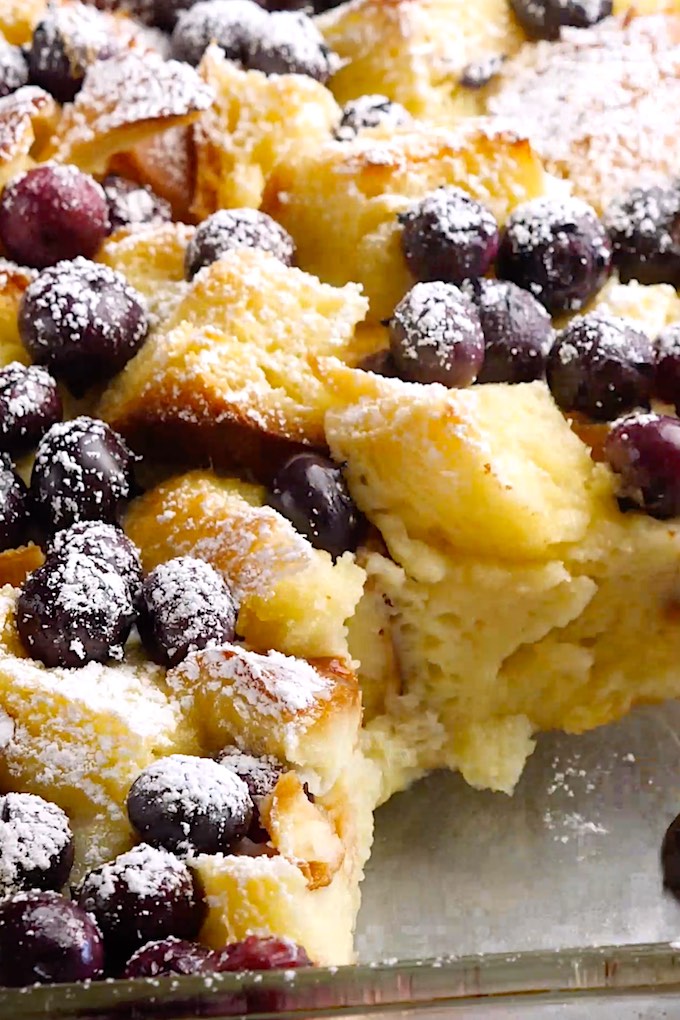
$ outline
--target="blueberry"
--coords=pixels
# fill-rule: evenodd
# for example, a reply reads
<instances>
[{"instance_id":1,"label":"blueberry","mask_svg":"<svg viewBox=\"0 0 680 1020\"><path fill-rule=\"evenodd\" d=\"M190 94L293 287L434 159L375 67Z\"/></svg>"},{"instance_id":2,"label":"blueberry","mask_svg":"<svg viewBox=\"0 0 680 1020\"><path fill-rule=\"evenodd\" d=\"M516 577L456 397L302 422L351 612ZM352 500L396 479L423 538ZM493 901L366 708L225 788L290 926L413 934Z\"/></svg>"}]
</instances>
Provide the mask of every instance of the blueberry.
<instances>
[{"instance_id":1,"label":"blueberry","mask_svg":"<svg viewBox=\"0 0 680 1020\"><path fill-rule=\"evenodd\" d=\"M40 269L53 265L62 259L69 260L79 255L91 257L97 250L110 228L107 202L102 188L93 178L72 165L46 163L12 179L5 187L0 200L0 239L10 257L18 263Z\"/></svg>"},{"instance_id":2,"label":"blueberry","mask_svg":"<svg viewBox=\"0 0 680 1020\"><path fill-rule=\"evenodd\" d=\"M283 464L273 479L270 500L271 505L285 517L289 519L298 532L306 536L314 547L328 551L334 557L341 556L344 552L356 549L361 535L362 523L360 514L350 494L341 471L331 460L313 453L301 453L295 455Z\"/></svg>"},{"instance_id":3,"label":"blueberry","mask_svg":"<svg viewBox=\"0 0 680 1020\"><path fill-rule=\"evenodd\" d=\"M97 60L113 54L117 48L108 26L97 12L80 3L69 5L50 5L45 15L35 28L28 54L28 58L31 83L44 89L61 103L71 102L80 91L88 66Z\"/></svg>"},{"instance_id":4,"label":"blueberry","mask_svg":"<svg viewBox=\"0 0 680 1020\"><path fill-rule=\"evenodd\" d=\"M569 26L579 28L588 28L612 14L613 6L612 0L510 0L511 6L520 24L529 35L536 38L553 40L559 38L561 28Z\"/></svg>"},{"instance_id":5,"label":"blueberry","mask_svg":"<svg viewBox=\"0 0 680 1020\"><path fill-rule=\"evenodd\" d=\"M121 977L125 979L150 978L172 975L206 974L216 971L216 960L214 952L199 944L171 937L164 939L150 942L138 949L125 964Z\"/></svg>"},{"instance_id":6,"label":"blueberry","mask_svg":"<svg viewBox=\"0 0 680 1020\"><path fill-rule=\"evenodd\" d=\"M429 194L398 217L403 229L401 240L402 248L408 266L416 280L460 283L470 277L484 276L495 258L498 250L499 235L497 222L492 214L460 188L444 186Z\"/></svg>"},{"instance_id":7,"label":"blueberry","mask_svg":"<svg viewBox=\"0 0 680 1020\"><path fill-rule=\"evenodd\" d=\"M267 14L252 0L203 0L179 15L172 36L171 45L172 57L197 66L209 44L213 41L223 50L227 58L245 64L250 42L266 30Z\"/></svg>"},{"instance_id":8,"label":"blueberry","mask_svg":"<svg viewBox=\"0 0 680 1020\"><path fill-rule=\"evenodd\" d=\"M663 876L663 886L677 898L680 899L680 814L670 824L664 836L661 851L661 860Z\"/></svg>"},{"instance_id":9,"label":"blueberry","mask_svg":"<svg viewBox=\"0 0 680 1020\"><path fill-rule=\"evenodd\" d=\"M27 532L29 521L29 502L28 493L23 482L13 469L7 458L0 456L0 551L16 548L24 543L27 537Z\"/></svg>"},{"instance_id":10,"label":"blueberry","mask_svg":"<svg viewBox=\"0 0 680 1020\"><path fill-rule=\"evenodd\" d=\"M399 374L393 357L391 351L387 348L366 356L356 367L363 371L371 372L374 374L389 378L398 378Z\"/></svg>"},{"instance_id":11,"label":"blueberry","mask_svg":"<svg viewBox=\"0 0 680 1020\"><path fill-rule=\"evenodd\" d=\"M125 14L130 14L144 23L158 27L169 32L173 27L179 14L193 6L197 0L95 0L96 6L105 10L122 10Z\"/></svg>"},{"instance_id":12,"label":"blueberry","mask_svg":"<svg viewBox=\"0 0 680 1020\"><path fill-rule=\"evenodd\" d=\"M249 38L244 62L249 69L258 70L268 75L295 74L305 75L325 84L340 66L339 58L330 51L316 25L306 13L294 11L277 11L270 14L259 31Z\"/></svg>"},{"instance_id":13,"label":"blueberry","mask_svg":"<svg viewBox=\"0 0 680 1020\"><path fill-rule=\"evenodd\" d=\"M672 417L650 413L629 415L614 423L605 443L604 456L614 472L620 476L619 493L622 509L639 509L656 518L665 519L680 515L680 421Z\"/></svg>"},{"instance_id":14,"label":"blueberry","mask_svg":"<svg viewBox=\"0 0 680 1020\"><path fill-rule=\"evenodd\" d=\"M59 423L50 428L39 443L31 477L31 493L35 512L48 532L53 533L85 520L97 520L115 524L121 517L125 504L132 497L134 484L132 468L135 459L120 436L104 422L83 415L67 422Z\"/></svg>"},{"instance_id":15,"label":"blueberry","mask_svg":"<svg viewBox=\"0 0 680 1020\"><path fill-rule=\"evenodd\" d=\"M463 88L474 91L484 88L500 74L506 59L504 54L493 54L483 59L467 64L461 73L460 83Z\"/></svg>"},{"instance_id":16,"label":"blueberry","mask_svg":"<svg viewBox=\"0 0 680 1020\"><path fill-rule=\"evenodd\" d=\"M558 336L548 356L546 371L548 385L558 405L565 411L578 411L600 421L610 420L633 408L647 406L651 395L655 368L655 356L652 343L646 335L627 320L601 312L594 312L575 318Z\"/></svg>"},{"instance_id":17,"label":"blueberry","mask_svg":"<svg viewBox=\"0 0 680 1020\"><path fill-rule=\"evenodd\" d=\"M604 227L592 207L575 198L559 199L546 197L531 200L517 207L508 220L501 238L497 263L497 275L527 289L552 313L580 309L604 284L611 269L611 245Z\"/></svg>"},{"instance_id":18,"label":"blueberry","mask_svg":"<svg viewBox=\"0 0 680 1020\"><path fill-rule=\"evenodd\" d=\"M256 843L266 842L270 836L261 826L259 816L259 808L261 801L273 791L284 770L282 764L272 756L264 756L256 757L245 753L234 747L227 747L219 754L217 759L220 765L228 769L241 779L246 785L253 803L252 819L247 836Z\"/></svg>"},{"instance_id":19,"label":"blueberry","mask_svg":"<svg viewBox=\"0 0 680 1020\"><path fill-rule=\"evenodd\" d=\"M102 937L95 921L79 906L53 891L33 891L18 894L0 903L0 985L7 987L24 987L37 983L44 984L77 982L99 978L103 972L104 957Z\"/></svg>"},{"instance_id":20,"label":"blueberry","mask_svg":"<svg viewBox=\"0 0 680 1020\"><path fill-rule=\"evenodd\" d=\"M108 175L102 183L108 207L110 227L111 231L123 228L134 227L146 224L172 221L172 210L170 204L158 195L149 187L115 175Z\"/></svg>"},{"instance_id":21,"label":"blueberry","mask_svg":"<svg viewBox=\"0 0 680 1020\"><path fill-rule=\"evenodd\" d=\"M415 285L396 307L389 325L390 348L397 370L402 378L421 383L439 383L448 387L464 387L474 382L482 366L484 354L484 338L478 314L471 300L455 285L443 282L428 282Z\"/></svg>"},{"instance_id":22,"label":"blueberry","mask_svg":"<svg viewBox=\"0 0 680 1020\"><path fill-rule=\"evenodd\" d=\"M295 257L295 244L289 234L271 217L257 210L247 208L239 209L220 210L205 219L197 228L187 247L185 259L185 275L190 281L200 269L213 263L226 252L239 248L255 248L271 253L287 266L292 265Z\"/></svg>"},{"instance_id":23,"label":"blueberry","mask_svg":"<svg viewBox=\"0 0 680 1020\"><path fill-rule=\"evenodd\" d=\"M48 429L62 418L62 404L55 380L44 368L33 366L27 367L17 362L12 362L0 370L0 451L6 452L15 457L24 455L36 446Z\"/></svg>"},{"instance_id":24,"label":"blueberry","mask_svg":"<svg viewBox=\"0 0 680 1020\"><path fill-rule=\"evenodd\" d=\"M74 843L68 817L58 806L40 797L25 793L9 793L0 798L0 897L4 898L19 892L31 890L60 890L68 880L74 860Z\"/></svg>"},{"instance_id":25,"label":"blueberry","mask_svg":"<svg viewBox=\"0 0 680 1020\"><path fill-rule=\"evenodd\" d=\"M680 286L680 181L674 181L664 186L654 185L636 188L623 197L615 199L605 211L604 219L613 247L613 261L624 284L634 279L644 284L668 283Z\"/></svg>"},{"instance_id":26,"label":"blueberry","mask_svg":"<svg viewBox=\"0 0 680 1020\"><path fill-rule=\"evenodd\" d=\"M28 66L22 50L17 46L12 45L0 37L0 99L6 96L28 83Z\"/></svg>"},{"instance_id":27,"label":"blueberry","mask_svg":"<svg viewBox=\"0 0 680 1020\"><path fill-rule=\"evenodd\" d=\"M304 948L289 939L280 937L250 935L245 940L225 946L217 955L217 970L224 972L244 971L248 970L257 971L276 969L291 969L311 966L311 961Z\"/></svg>"},{"instance_id":28,"label":"blueberry","mask_svg":"<svg viewBox=\"0 0 680 1020\"><path fill-rule=\"evenodd\" d=\"M204 920L206 909L201 892L191 870L185 862L165 850L153 848L143 843L87 874L78 891L78 904L94 916L102 931L107 950L112 960L122 965L137 948L149 942L173 936L190 940L196 937Z\"/></svg>"},{"instance_id":29,"label":"blueberry","mask_svg":"<svg viewBox=\"0 0 680 1020\"><path fill-rule=\"evenodd\" d=\"M134 610L126 582L104 562L76 552L66 552L63 556L51 558L25 580L17 601L16 624L23 645L29 655L50 667L78 668L92 661L103 663L111 658L122 659L124 646L134 622Z\"/></svg>"},{"instance_id":30,"label":"blueberry","mask_svg":"<svg viewBox=\"0 0 680 1020\"><path fill-rule=\"evenodd\" d=\"M35 362L46 365L59 377L63 379L75 395L81 395L94 383L106 380L119 371L137 352L145 340L149 326L149 321L144 298L127 284L123 276L110 268L80 258L45 269L27 288L22 298L19 315L19 330L23 343Z\"/></svg>"},{"instance_id":31,"label":"blueberry","mask_svg":"<svg viewBox=\"0 0 680 1020\"><path fill-rule=\"evenodd\" d=\"M391 100L386 96L378 94L368 94L349 101L344 105L340 122L335 134L336 139L340 141L352 141L361 130L382 127L390 130L410 123L412 119L407 110L399 103Z\"/></svg>"},{"instance_id":32,"label":"blueberry","mask_svg":"<svg viewBox=\"0 0 680 1020\"><path fill-rule=\"evenodd\" d=\"M485 340L484 362L477 378L477 383L521 383L543 378L546 358L553 339L551 319L544 307L527 291L510 282L490 279L481 279L466 285L465 289L475 302Z\"/></svg>"},{"instance_id":33,"label":"blueberry","mask_svg":"<svg viewBox=\"0 0 680 1020\"><path fill-rule=\"evenodd\" d=\"M176 852L199 854L227 853L232 845L245 836L251 823L253 806L247 785L233 772L210 759L177 754L160 759L148 766L134 781L127 798L127 809L130 822L141 838L151 844Z\"/></svg>"},{"instance_id":34,"label":"blueberry","mask_svg":"<svg viewBox=\"0 0 680 1020\"><path fill-rule=\"evenodd\" d=\"M235 633L236 609L233 598L224 580L211 565L201 560L190 557L179 557L157 566L143 582L142 603L138 625L140 634L149 655L155 662L170 667L177 665L192 651L214 644L221 644L233 641Z\"/></svg>"},{"instance_id":35,"label":"blueberry","mask_svg":"<svg viewBox=\"0 0 680 1020\"><path fill-rule=\"evenodd\" d=\"M56 533L48 545L46 552L47 557L62 557L70 553L76 552L104 562L123 578L127 585L133 605L138 606L141 598L143 576L139 550L123 531L111 524L99 521L82 521Z\"/></svg>"}]
</instances>

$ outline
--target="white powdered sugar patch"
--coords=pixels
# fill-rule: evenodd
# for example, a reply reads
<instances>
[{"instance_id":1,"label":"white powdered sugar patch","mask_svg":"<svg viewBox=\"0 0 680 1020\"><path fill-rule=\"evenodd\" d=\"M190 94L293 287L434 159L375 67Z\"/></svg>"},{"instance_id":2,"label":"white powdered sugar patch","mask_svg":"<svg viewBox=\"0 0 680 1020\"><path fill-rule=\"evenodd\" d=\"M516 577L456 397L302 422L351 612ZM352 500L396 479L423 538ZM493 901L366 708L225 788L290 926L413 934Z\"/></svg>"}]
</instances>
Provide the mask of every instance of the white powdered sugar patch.
<instances>
[{"instance_id":1,"label":"white powdered sugar patch","mask_svg":"<svg viewBox=\"0 0 680 1020\"><path fill-rule=\"evenodd\" d=\"M649 240L653 246L654 251L662 254L676 247L677 241L673 238L670 227L677 221L680 211L680 188L676 187L656 188L636 190L629 195L616 198L609 206L605 218L605 222L609 229L614 232L617 238Z\"/></svg>"},{"instance_id":2,"label":"white powdered sugar patch","mask_svg":"<svg viewBox=\"0 0 680 1020\"><path fill-rule=\"evenodd\" d=\"M563 197L546 196L532 200L521 205L513 212L508 222L508 232L514 252L530 251L541 245L547 245L556 240L567 240L567 235L584 222L597 224L597 215L589 204L577 198L567 196Z\"/></svg>"},{"instance_id":3,"label":"white powdered sugar patch","mask_svg":"<svg viewBox=\"0 0 680 1020\"><path fill-rule=\"evenodd\" d=\"M444 186L434 191L401 217L402 222L406 224L416 217L421 223L420 230L416 229L416 235L421 234L427 237L430 224L436 224L436 237L440 237L453 247L464 246L473 240L483 237L492 238L497 232L497 223L493 215L461 189L454 186Z\"/></svg>"},{"instance_id":4,"label":"white powdered sugar patch","mask_svg":"<svg viewBox=\"0 0 680 1020\"><path fill-rule=\"evenodd\" d=\"M352 141L359 131L380 126L386 128L394 128L406 125L412 121L412 117L400 103L390 100L387 96L380 94L366 94L348 102L344 106L340 124L335 134L335 138L340 141Z\"/></svg>"},{"instance_id":5,"label":"white powdered sugar patch","mask_svg":"<svg viewBox=\"0 0 680 1020\"><path fill-rule=\"evenodd\" d=\"M176 640L179 644L165 649L171 659L180 648L194 649L204 646L206 635L214 632L214 641L224 640L225 630L231 630L232 637L235 620L235 607L229 591L221 577L210 564L200 559L180 557L159 565L150 576L145 589L145 598L155 618L161 622L164 638Z\"/></svg>"},{"instance_id":6,"label":"white powdered sugar patch","mask_svg":"<svg viewBox=\"0 0 680 1020\"><path fill-rule=\"evenodd\" d=\"M222 49L228 58L240 60L243 56L250 40L257 37L264 31L268 18L267 12L252 0L203 0L180 14L173 36L173 48L177 57L197 64L204 50L213 42Z\"/></svg>"},{"instance_id":7,"label":"white powdered sugar patch","mask_svg":"<svg viewBox=\"0 0 680 1020\"><path fill-rule=\"evenodd\" d=\"M320 32L312 20L304 12L282 10L268 14L257 35L251 39L246 56L246 66L259 68L270 73L269 64L276 68L277 73L300 73L307 74L319 81L324 82L340 68L341 62L337 55L328 49Z\"/></svg>"},{"instance_id":8,"label":"white powdered sugar patch","mask_svg":"<svg viewBox=\"0 0 680 1020\"><path fill-rule=\"evenodd\" d=\"M86 882L87 897L100 904L104 904L116 895L121 886L141 898L153 898L162 897L176 885L184 885L188 875L187 865L177 857L165 850L157 849L142 843L88 875Z\"/></svg>"},{"instance_id":9,"label":"white powdered sugar patch","mask_svg":"<svg viewBox=\"0 0 680 1020\"><path fill-rule=\"evenodd\" d=\"M629 18L607 18L586 31L564 28L559 41L543 42L523 47L519 55L506 63L498 90L488 103L489 113L512 122L528 135L550 172L572 179L579 191L600 206L645 180L659 180L678 171L673 154L680 125L680 19L669 15L651 15Z\"/></svg>"},{"instance_id":10,"label":"white powdered sugar patch","mask_svg":"<svg viewBox=\"0 0 680 1020\"><path fill-rule=\"evenodd\" d=\"M405 342L400 344L399 355L405 360L418 361L423 351L434 358L444 371L452 369L456 356L455 349L457 344L473 342L483 342L479 320L469 299L461 290L453 285L441 282L417 284L395 310L394 318L402 328L405 335Z\"/></svg>"},{"instance_id":11,"label":"white powdered sugar patch","mask_svg":"<svg viewBox=\"0 0 680 1020\"><path fill-rule=\"evenodd\" d=\"M48 871L70 843L72 836L67 816L58 806L33 795L10 793L0 799L0 896L11 895L21 889L23 877L32 872Z\"/></svg>"},{"instance_id":12,"label":"white powdered sugar patch","mask_svg":"<svg viewBox=\"0 0 680 1020\"><path fill-rule=\"evenodd\" d=\"M587 357L594 370L599 362L613 358L633 364L640 362L640 341L644 336L639 324L603 311L595 311L583 316L575 316L558 341L557 346L559 361L565 365ZM572 333L576 339L571 343L569 338Z\"/></svg>"},{"instance_id":13,"label":"white powdered sugar patch","mask_svg":"<svg viewBox=\"0 0 680 1020\"><path fill-rule=\"evenodd\" d=\"M30 127L31 119L55 107L54 101L48 93L39 88L31 86L23 86L13 93L0 99L0 160L8 160L22 152L28 153L34 141L34 134Z\"/></svg>"},{"instance_id":14,"label":"white powdered sugar patch","mask_svg":"<svg viewBox=\"0 0 680 1020\"><path fill-rule=\"evenodd\" d=\"M232 771L212 759L176 754L158 760L143 771L134 784L135 797L141 796L154 804L154 809L162 804L164 814L170 819L177 817L190 824L192 817L203 815L222 817L227 809L233 817L245 817L250 806L250 797L247 784Z\"/></svg>"}]
</instances>

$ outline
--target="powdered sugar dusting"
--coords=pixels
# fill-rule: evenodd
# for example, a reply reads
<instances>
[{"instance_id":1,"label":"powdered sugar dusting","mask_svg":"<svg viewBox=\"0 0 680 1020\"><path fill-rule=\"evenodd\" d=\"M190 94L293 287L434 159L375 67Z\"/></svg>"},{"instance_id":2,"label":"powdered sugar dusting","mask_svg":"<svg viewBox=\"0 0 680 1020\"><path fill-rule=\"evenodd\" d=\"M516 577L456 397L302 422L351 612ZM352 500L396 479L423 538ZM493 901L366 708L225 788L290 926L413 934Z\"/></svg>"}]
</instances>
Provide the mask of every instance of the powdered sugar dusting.
<instances>
[{"instance_id":1,"label":"powdered sugar dusting","mask_svg":"<svg viewBox=\"0 0 680 1020\"><path fill-rule=\"evenodd\" d=\"M220 765L230 770L241 778L248 787L251 797L257 800L267 796L274 788L283 771L283 766L276 758L270 755L265 755L257 757L246 753L235 747L228 747L221 752L218 759Z\"/></svg>"},{"instance_id":2,"label":"powdered sugar dusting","mask_svg":"<svg viewBox=\"0 0 680 1020\"><path fill-rule=\"evenodd\" d=\"M34 141L34 134L31 124L33 117L48 117L56 108L54 101L48 93L37 87L25 86L13 93L0 99L0 161L7 161L20 154L29 152Z\"/></svg>"},{"instance_id":3,"label":"powdered sugar dusting","mask_svg":"<svg viewBox=\"0 0 680 1020\"><path fill-rule=\"evenodd\" d=\"M0 896L9 896L22 889L22 878L32 872L48 872L57 858L61 855L72 839L68 818L58 806L33 795L10 793L0 799Z\"/></svg>"},{"instance_id":4,"label":"powdered sugar dusting","mask_svg":"<svg viewBox=\"0 0 680 1020\"><path fill-rule=\"evenodd\" d=\"M184 884L189 876L187 866L184 862L170 853L142 843L91 873L86 880L87 897L92 899L99 904L104 904L116 896L120 886L140 897L149 898L163 897L175 884Z\"/></svg>"}]
</instances>

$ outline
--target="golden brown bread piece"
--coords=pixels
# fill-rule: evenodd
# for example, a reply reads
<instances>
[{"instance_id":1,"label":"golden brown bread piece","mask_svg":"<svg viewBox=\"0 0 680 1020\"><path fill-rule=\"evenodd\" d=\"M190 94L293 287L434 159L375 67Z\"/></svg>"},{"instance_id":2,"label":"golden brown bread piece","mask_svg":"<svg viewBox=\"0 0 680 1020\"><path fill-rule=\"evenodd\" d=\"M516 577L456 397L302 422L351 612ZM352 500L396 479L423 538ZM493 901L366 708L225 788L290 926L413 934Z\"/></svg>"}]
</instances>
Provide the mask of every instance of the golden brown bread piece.
<instances>
[{"instance_id":1,"label":"golden brown bread piece","mask_svg":"<svg viewBox=\"0 0 680 1020\"><path fill-rule=\"evenodd\" d=\"M0 188L20 173L30 168L57 124L58 116L58 107L53 98L41 89L30 86L26 86L0 99Z\"/></svg>"}]
</instances>

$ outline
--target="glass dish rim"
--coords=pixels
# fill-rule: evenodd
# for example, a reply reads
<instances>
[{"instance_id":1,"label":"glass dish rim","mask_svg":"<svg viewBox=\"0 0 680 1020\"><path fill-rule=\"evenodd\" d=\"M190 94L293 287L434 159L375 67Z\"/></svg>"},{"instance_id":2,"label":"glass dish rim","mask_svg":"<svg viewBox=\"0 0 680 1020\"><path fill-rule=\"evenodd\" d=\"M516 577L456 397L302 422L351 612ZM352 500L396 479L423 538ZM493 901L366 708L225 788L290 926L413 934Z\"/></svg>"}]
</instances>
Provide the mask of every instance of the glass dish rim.
<instances>
[{"instance_id":1,"label":"glass dish rim","mask_svg":"<svg viewBox=\"0 0 680 1020\"><path fill-rule=\"evenodd\" d=\"M489 1003L532 1000L562 1002L580 998L680 994L680 942L674 942L500 953L284 971L136 979L0 990L0 1015L19 1020L65 1020L78 1017L96 1020L130 1017L159 1018L182 1020L204 1016L263 1016L275 1014L278 1018L347 1015L358 1012L363 1015Z\"/></svg>"}]
</instances>

